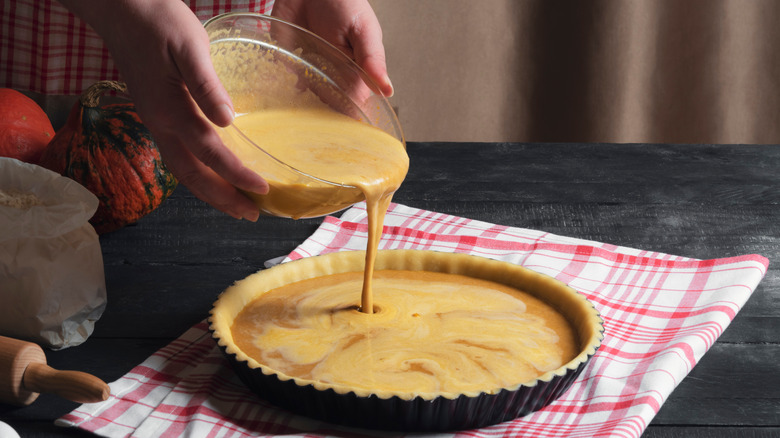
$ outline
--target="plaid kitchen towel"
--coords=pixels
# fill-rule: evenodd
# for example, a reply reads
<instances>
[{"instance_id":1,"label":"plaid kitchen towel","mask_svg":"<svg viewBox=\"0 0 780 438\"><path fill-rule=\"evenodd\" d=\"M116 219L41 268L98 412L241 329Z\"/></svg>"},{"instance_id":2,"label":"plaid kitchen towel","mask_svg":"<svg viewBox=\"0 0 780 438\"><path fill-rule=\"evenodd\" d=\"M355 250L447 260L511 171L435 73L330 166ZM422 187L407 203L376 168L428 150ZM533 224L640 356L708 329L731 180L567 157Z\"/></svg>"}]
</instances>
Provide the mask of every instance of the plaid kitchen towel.
<instances>
[{"instance_id":1,"label":"plaid kitchen towel","mask_svg":"<svg viewBox=\"0 0 780 438\"><path fill-rule=\"evenodd\" d=\"M543 437L583 437L606 436L639 437L671 392L715 342L753 292L768 268L768 259L758 255L706 260L699 260L559 236L532 230L502 226L393 204L388 212L381 247L385 249L425 249L466 253L512 262L562 280L587 296L602 314L606 329L604 343L572 387L548 407L521 418L479 430L433 435L481 437L516 436ZM253 395L239 381L209 335L207 324L203 321L111 385L112 397L104 403L83 405L58 420L59 424L79 427L107 437L153 437L340 436L390 435L334 426L277 409ZM290 260L337 251L365 249L367 228L364 203L345 211L341 218L327 217L317 231L285 259Z\"/></svg>"}]
</instances>

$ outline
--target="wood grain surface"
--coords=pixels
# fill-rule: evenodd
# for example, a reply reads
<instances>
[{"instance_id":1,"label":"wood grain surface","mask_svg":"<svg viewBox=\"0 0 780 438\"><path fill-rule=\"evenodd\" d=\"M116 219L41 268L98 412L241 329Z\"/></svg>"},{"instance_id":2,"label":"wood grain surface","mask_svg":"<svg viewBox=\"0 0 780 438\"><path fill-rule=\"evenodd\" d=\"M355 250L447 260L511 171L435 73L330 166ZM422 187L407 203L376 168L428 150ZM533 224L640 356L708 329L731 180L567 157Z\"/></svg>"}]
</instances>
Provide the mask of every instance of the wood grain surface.
<instances>
[{"instance_id":1,"label":"wood grain surface","mask_svg":"<svg viewBox=\"0 0 780 438\"><path fill-rule=\"evenodd\" d=\"M780 272L775 262L780 256L780 147L767 145L524 144L500 143L410 143L411 170L395 201L411 206L502 224L689 257L706 259L757 253L770 259L770 271L726 332L674 392L646 430L644 437L780 437ZM92 337L83 345L61 351L46 351L49 364L56 368L86 371L110 383L195 323L205 318L215 297L231 283L261 268L265 260L289 253L318 227L319 219L297 221L264 217L256 223L237 221L209 207L181 187L160 208L134 225L101 237L108 292L108 306ZM59 437L90 436L82 432L57 428L52 421L78 405L43 393L34 404L23 408L0 405L0 419L16 428L22 437Z\"/></svg>"}]
</instances>

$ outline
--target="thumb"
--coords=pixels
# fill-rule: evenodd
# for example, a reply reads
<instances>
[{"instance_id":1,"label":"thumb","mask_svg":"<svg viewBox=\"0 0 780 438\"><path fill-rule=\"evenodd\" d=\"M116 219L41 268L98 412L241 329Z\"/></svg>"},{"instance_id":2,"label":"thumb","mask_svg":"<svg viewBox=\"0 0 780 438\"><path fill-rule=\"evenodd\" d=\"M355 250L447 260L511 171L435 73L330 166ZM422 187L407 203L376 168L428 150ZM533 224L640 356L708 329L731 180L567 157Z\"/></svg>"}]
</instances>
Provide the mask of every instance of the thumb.
<instances>
[{"instance_id":1,"label":"thumb","mask_svg":"<svg viewBox=\"0 0 780 438\"><path fill-rule=\"evenodd\" d=\"M234 111L231 99L218 77L213 66L209 50L209 44L205 29L201 28L199 33L202 37L185 41L178 54L174 54L174 59L180 74L191 96L206 117L216 125L224 127L232 123L234 116Z\"/></svg>"},{"instance_id":2,"label":"thumb","mask_svg":"<svg viewBox=\"0 0 780 438\"><path fill-rule=\"evenodd\" d=\"M355 22L353 30L350 35L349 42L353 50L353 54L358 65L362 67L366 72L377 84L382 95L389 97L393 95L394 90L387 71L385 51L382 40L382 34L380 26L376 16L372 13L364 13L359 15L359 20Z\"/></svg>"}]
</instances>

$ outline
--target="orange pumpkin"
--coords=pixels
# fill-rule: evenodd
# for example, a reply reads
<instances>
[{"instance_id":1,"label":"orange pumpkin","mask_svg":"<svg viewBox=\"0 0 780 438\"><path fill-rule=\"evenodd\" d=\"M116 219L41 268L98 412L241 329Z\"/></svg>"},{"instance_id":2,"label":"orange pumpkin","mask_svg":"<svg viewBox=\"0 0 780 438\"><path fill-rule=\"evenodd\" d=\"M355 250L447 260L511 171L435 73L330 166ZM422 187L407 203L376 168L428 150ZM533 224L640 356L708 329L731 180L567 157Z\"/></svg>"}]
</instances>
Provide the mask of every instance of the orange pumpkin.
<instances>
[{"instance_id":1,"label":"orange pumpkin","mask_svg":"<svg viewBox=\"0 0 780 438\"><path fill-rule=\"evenodd\" d=\"M6 88L0 88L0 156L14 158L28 163L37 164L44 150L54 135L54 130L46 113L30 98L18 91Z\"/></svg>"}]
</instances>

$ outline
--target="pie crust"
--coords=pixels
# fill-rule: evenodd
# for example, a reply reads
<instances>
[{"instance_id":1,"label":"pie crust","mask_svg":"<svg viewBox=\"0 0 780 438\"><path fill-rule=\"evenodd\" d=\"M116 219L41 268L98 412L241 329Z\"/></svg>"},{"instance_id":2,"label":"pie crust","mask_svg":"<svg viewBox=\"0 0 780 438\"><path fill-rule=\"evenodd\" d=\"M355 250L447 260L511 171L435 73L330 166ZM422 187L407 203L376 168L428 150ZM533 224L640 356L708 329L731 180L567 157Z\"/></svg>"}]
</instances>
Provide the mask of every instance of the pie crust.
<instances>
[{"instance_id":1,"label":"pie crust","mask_svg":"<svg viewBox=\"0 0 780 438\"><path fill-rule=\"evenodd\" d=\"M301 259L257 272L227 288L216 301L211 312L210 326L213 336L242 381L260 397L291 411L333 423L366 428L405 431L440 431L478 428L514 419L540 409L552 402L568 389L598 349L603 339L603 322L597 310L584 296L562 282L518 265L470 255L416 250L383 250L378 253L375 270L427 271L454 274L500 283L530 294L550 305L568 321L576 334L579 352L573 359L556 369L547 372L532 381L520 382L505 387L459 393L448 392L411 394L407 392L375 391L289 376L255 360L237 346L231 330L234 321L241 311L257 297L279 287L303 280L341 273L363 271L365 251L346 251Z\"/></svg>"}]
</instances>

